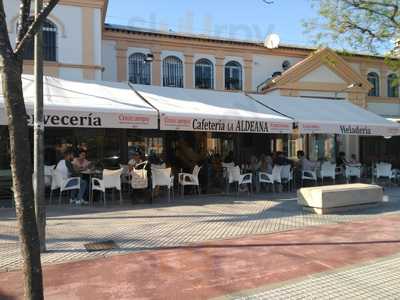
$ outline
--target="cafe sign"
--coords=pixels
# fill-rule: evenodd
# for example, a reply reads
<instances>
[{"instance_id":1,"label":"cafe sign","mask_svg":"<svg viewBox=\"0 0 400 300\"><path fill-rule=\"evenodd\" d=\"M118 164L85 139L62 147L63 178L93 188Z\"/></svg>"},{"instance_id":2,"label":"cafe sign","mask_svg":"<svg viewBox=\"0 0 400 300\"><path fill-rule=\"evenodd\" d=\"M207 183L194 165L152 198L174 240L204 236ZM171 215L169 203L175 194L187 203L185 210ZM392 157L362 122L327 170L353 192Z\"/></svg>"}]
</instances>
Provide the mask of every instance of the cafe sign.
<instances>
[{"instance_id":1,"label":"cafe sign","mask_svg":"<svg viewBox=\"0 0 400 300\"><path fill-rule=\"evenodd\" d=\"M331 134L348 135L371 136L393 136L400 135L400 127L395 124L392 126L366 125L343 124L331 123L315 123L299 122L299 129L300 133L305 134Z\"/></svg>"},{"instance_id":2,"label":"cafe sign","mask_svg":"<svg viewBox=\"0 0 400 300\"><path fill-rule=\"evenodd\" d=\"M156 114L152 115L111 112L87 112L73 111L47 110L44 115L44 127L51 127L76 128L109 128L132 129L154 129L158 128L158 119ZM33 126L35 122L34 121L33 110L28 107L27 121L29 126ZM0 125L7 125L7 122L4 111L0 112Z\"/></svg>"},{"instance_id":3,"label":"cafe sign","mask_svg":"<svg viewBox=\"0 0 400 300\"><path fill-rule=\"evenodd\" d=\"M222 119L201 118L179 117L161 115L161 122L160 126L162 130L196 131L215 132L250 133L292 133L292 122L283 122L263 120L250 120L242 119L238 120Z\"/></svg>"}]
</instances>

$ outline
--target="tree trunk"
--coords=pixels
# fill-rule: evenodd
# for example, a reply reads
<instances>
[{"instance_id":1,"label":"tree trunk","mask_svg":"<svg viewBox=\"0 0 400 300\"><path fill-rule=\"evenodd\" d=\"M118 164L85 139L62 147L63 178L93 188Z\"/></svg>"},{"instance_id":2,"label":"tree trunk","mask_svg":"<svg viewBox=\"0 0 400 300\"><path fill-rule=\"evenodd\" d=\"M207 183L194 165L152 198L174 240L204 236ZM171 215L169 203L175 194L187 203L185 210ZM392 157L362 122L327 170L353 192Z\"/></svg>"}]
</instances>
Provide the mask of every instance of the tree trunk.
<instances>
[{"instance_id":1,"label":"tree trunk","mask_svg":"<svg viewBox=\"0 0 400 300\"><path fill-rule=\"evenodd\" d=\"M31 148L28 129L26 112L24 104L21 74L22 74L22 59L14 57L3 61L2 80L3 90L5 101L5 110L8 117L8 124L10 140L12 177L13 181L13 187L20 241L25 284L25 299L43 299L43 291L42 274L40 254L40 244L35 216L35 210L33 198L32 173Z\"/></svg>"}]
</instances>

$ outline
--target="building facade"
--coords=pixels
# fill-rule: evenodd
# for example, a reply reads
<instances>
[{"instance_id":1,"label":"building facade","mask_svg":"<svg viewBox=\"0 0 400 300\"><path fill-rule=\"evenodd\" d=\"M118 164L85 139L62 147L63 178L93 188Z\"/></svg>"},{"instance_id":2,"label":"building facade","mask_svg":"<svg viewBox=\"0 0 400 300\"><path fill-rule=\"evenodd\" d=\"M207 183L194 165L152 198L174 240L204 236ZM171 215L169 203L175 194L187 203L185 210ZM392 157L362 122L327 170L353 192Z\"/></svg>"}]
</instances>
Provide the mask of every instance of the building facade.
<instances>
[{"instance_id":1,"label":"building facade","mask_svg":"<svg viewBox=\"0 0 400 300\"><path fill-rule=\"evenodd\" d=\"M341 54L327 48L319 49L282 45L275 49L268 49L261 43L149 30L109 24L105 23L108 0L62 0L49 17L44 27L45 74L74 81L89 80L117 82L192 89L206 89L231 92L264 93L301 98L346 99L355 104L387 118L400 119L400 99L396 73L387 66L383 57L355 54ZM249 153L282 150L292 158L298 150L306 150L312 159L334 159L338 151L344 151L347 155L355 154L365 161L383 160L387 159L398 160L395 155L400 143L399 138L367 137L328 135L278 135L263 139L249 135L239 141L233 135L207 133L201 134L182 134L183 137L206 152L208 147L230 151L239 146L244 157ZM47 132L50 145L56 145L58 137L70 138L75 142L85 141L97 146L94 156L103 157L111 156L119 151L123 160L127 159L130 147L140 143L161 153L167 143L176 149L175 134L156 131L131 131L99 130L94 134L91 130L51 129ZM8 28L11 40L15 40L19 0L10 0L5 3ZM27 50L23 73L33 73L32 52ZM6 128L0 126L2 136L6 136ZM194 148L190 156L196 156ZM0 143L6 144L4 137ZM120 149L115 149L119 143Z\"/></svg>"}]
</instances>

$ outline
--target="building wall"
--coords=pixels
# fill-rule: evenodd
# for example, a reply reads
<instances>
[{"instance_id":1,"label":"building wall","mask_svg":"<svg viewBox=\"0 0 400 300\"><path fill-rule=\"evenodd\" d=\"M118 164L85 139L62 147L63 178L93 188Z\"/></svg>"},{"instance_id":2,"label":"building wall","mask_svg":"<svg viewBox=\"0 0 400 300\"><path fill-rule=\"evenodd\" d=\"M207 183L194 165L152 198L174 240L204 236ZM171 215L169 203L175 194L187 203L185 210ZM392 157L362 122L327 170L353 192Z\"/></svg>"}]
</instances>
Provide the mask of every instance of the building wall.
<instances>
[{"instance_id":1,"label":"building wall","mask_svg":"<svg viewBox=\"0 0 400 300\"><path fill-rule=\"evenodd\" d=\"M98 0L92 0L74 1L62 0L54 9L48 18L57 28L57 60L54 62L45 62L45 73L49 75L78 80L85 79L101 79L102 65L102 26L103 18L102 14L103 8ZM9 35L13 46L15 45L17 21L20 0L8 0L4 3L6 12ZM24 73L33 73L33 61L26 61L24 68Z\"/></svg>"},{"instance_id":2,"label":"building wall","mask_svg":"<svg viewBox=\"0 0 400 300\"><path fill-rule=\"evenodd\" d=\"M169 55L174 55L178 57L183 61L184 67L184 87L189 88L194 88L195 78L194 70L196 61L202 58L207 58L213 63L214 71L214 88L217 90L224 90L225 86L224 82L225 78L224 66L228 62L232 60L240 63L242 68L243 90L248 91L255 91L258 85L264 81L277 71L282 71L282 62L287 60L294 64L298 62L308 55L308 51L293 51L293 55L290 55L291 51L278 49L271 50L257 46L246 46L227 44L223 42L213 41L201 41L194 39L190 41L176 39L172 37L162 37L132 33L118 32L105 30L104 34L103 51L107 53L107 60L111 55L117 58L104 63L106 68L103 75L103 79L109 80L126 81L128 78L128 65L129 55L135 52L140 52L146 54L151 52L154 56L154 60L152 64L152 84L161 85L163 81L162 74L162 60Z\"/></svg>"}]
</instances>

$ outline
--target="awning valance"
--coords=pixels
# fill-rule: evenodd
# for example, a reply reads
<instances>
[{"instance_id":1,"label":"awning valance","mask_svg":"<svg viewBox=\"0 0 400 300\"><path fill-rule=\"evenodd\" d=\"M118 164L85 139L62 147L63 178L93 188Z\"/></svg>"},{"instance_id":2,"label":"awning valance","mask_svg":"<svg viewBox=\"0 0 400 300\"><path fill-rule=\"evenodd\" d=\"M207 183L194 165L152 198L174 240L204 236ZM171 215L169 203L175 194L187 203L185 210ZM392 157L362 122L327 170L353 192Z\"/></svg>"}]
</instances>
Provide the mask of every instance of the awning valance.
<instances>
[{"instance_id":1,"label":"awning valance","mask_svg":"<svg viewBox=\"0 0 400 300\"><path fill-rule=\"evenodd\" d=\"M119 128L158 129L158 112L137 95L129 86L127 83L114 83L101 81L72 81L45 76L43 89L44 93L44 122L46 127L73 127L96 128ZM28 117L29 124L33 125L33 108L35 93L35 88L33 76L27 75L23 75L23 88ZM7 120L4 111L4 99L0 95L0 125L7 125Z\"/></svg>"},{"instance_id":2,"label":"awning valance","mask_svg":"<svg viewBox=\"0 0 400 300\"><path fill-rule=\"evenodd\" d=\"M160 116L160 130L198 131L223 132L277 133L291 133L293 129L293 120L269 109L246 96L244 93L226 92L195 89L172 88L166 87L138 85L132 85L133 89L154 107L159 110Z\"/></svg>"},{"instance_id":3,"label":"awning valance","mask_svg":"<svg viewBox=\"0 0 400 300\"><path fill-rule=\"evenodd\" d=\"M307 134L334 134L353 135L376 136L391 136L400 135L400 128L399 124L395 123L353 104L346 100L340 100L296 97L288 97L276 95L269 95L251 94L250 97L268 107L278 111L283 114L294 119L298 126L300 133Z\"/></svg>"}]
</instances>

